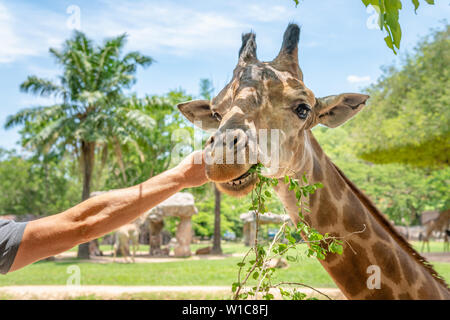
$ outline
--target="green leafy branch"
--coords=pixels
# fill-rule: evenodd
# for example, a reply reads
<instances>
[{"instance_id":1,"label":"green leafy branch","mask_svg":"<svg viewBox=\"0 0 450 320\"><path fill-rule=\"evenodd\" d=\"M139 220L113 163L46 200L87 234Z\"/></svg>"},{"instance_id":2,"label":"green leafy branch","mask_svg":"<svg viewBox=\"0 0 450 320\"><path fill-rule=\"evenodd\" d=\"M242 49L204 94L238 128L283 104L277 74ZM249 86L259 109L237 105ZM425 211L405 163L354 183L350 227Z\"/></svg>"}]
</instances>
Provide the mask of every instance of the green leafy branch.
<instances>
[{"instance_id":1,"label":"green leafy branch","mask_svg":"<svg viewBox=\"0 0 450 320\"><path fill-rule=\"evenodd\" d=\"M367 7L370 5L376 10L379 16L379 20L378 22L381 30L386 29L387 35L384 39L388 47L396 54L396 48L400 50L400 45L402 34L401 27L399 21L399 12L402 8L402 4L401 0L362 0L363 4ZM419 0L412 0L416 12L420 5ZM429 5L434 5L434 0L425 0Z\"/></svg>"},{"instance_id":2,"label":"green leafy branch","mask_svg":"<svg viewBox=\"0 0 450 320\"><path fill-rule=\"evenodd\" d=\"M400 45L402 34L401 27L399 21L399 12L402 8L402 4L401 0L361 0L366 7L370 5L376 10L379 16L378 23L382 31L386 29L387 35L384 39L388 47L396 54L396 49L400 49ZM420 5L419 0L411 0L414 6L416 12ZM434 0L425 0L430 6L435 4ZM299 0L293 0L297 6L299 4Z\"/></svg>"},{"instance_id":3,"label":"green leafy branch","mask_svg":"<svg viewBox=\"0 0 450 320\"><path fill-rule=\"evenodd\" d=\"M299 257L288 254L291 249L296 249L298 242L295 236L302 237L309 246L307 253L307 257L316 257L324 260L328 252L342 254L343 250L343 241L328 234L322 235L305 221L303 211L310 212L303 200L318 189L323 187L322 183L310 184L304 174L302 178L303 186L296 180L286 175L283 182L289 187L287 188L295 193L297 202L299 221L294 229L289 226L287 222L283 223L267 249L258 242L259 224L259 215L269 212L265 201L273 197L270 188L278 185L278 179L264 177L261 172L263 167L259 164L250 170L258 176L258 181L252 193L252 203L249 209L256 213L256 235L253 247L246 253L241 262L237 264L239 268L237 282L232 284L232 290L234 294L234 299L247 299L250 295L255 299L261 294L263 299L270 300L274 298L269 289L276 288L285 299L302 300L306 298L305 294L300 292L295 288L291 290L284 290L281 285L290 285L307 287L321 294L330 299L327 295L303 283L286 282L272 283L272 278L277 269L270 263L275 259L284 257L291 262L296 262ZM250 278L256 281L256 285L248 290L244 290ZM243 276L243 269L247 266L245 276ZM283 238L287 240L287 243L283 242ZM250 256L255 258L248 260Z\"/></svg>"}]
</instances>

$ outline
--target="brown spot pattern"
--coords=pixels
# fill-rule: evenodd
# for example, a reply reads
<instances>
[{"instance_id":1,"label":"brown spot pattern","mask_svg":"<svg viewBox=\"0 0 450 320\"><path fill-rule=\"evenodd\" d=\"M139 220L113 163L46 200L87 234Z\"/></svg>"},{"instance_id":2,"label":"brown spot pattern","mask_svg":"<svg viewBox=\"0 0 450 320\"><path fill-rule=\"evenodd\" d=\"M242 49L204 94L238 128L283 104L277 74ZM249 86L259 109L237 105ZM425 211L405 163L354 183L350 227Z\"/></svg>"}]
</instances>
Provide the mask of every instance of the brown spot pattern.
<instances>
[{"instance_id":1,"label":"brown spot pattern","mask_svg":"<svg viewBox=\"0 0 450 320\"><path fill-rule=\"evenodd\" d=\"M400 265L403 272L403 275L409 285L413 285L416 281L418 275L415 268L416 266L415 264L410 258L403 250L400 246L397 250L397 256L399 260Z\"/></svg>"},{"instance_id":2,"label":"brown spot pattern","mask_svg":"<svg viewBox=\"0 0 450 320\"><path fill-rule=\"evenodd\" d=\"M411 300L415 299L407 292L405 292L400 294L399 293L398 298L401 300Z\"/></svg>"},{"instance_id":3,"label":"brown spot pattern","mask_svg":"<svg viewBox=\"0 0 450 320\"><path fill-rule=\"evenodd\" d=\"M392 288L382 284L380 289L372 289L370 290L370 294L365 297L365 299L370 300L391 300L395 299Z\"/></svg>"},{"instance_id":4,"label":"brown spot pattern","mask_svg":"<svg viewBox=\"0 0 450 320\"><path fill-rule=\"evenodd\" d=\"M401 279L401 275L400 268L397 258L394 252L393 248L387 245L383 242L376 242L372 247L373 253L376 259L377 259L376 263L381 269L382 276L386 276L390 279L396 284L400 283Z\"/></svg>"},{"instance_id":5,"label":"brown spot pattern","mask_svg":"<svg viewBox=\"0 0 450 320\"><path fill-rule=\"evenodd\" d=\"M354 296L360 294L363 290L367 290L366 281L363 279L367 279L368 275L366 271L369 265L371 264L364 248L354 241L349 240L348 243L354 249L352 250L346 245L345 245L342 257L342 262L335 266L328 268L337 282L342 285L342 286L349 295ZM352 251L356 251L356 254Z\"/></svg>"},{"instance_id":6,"label":"brown spot pattern","mask_svg":"<svg viewBox=\"0 0 450 320\"><path fill-rule=\"evenodd\" d=\"M311 215L310 213L304 213L304 218L305 222L309 225L311 225L312 222Z\"/></svg>"},{"instance_id":7,"label":"brown spot pattern","mask_svg":"<svg viewBox=\"0 0 450 320\"><path fill-rule=\"evenodd\" d=\"M320 198L319 209L317 213L316 212L317 218L318 226L323 227L334 225L337 221L337 208L330 199L330 195L326 187L320 191Z\"/></svg>"},{"instance_id":8,"label":"brown spot pattern","mask_svg":"<svg viewBox=\"0 0 450 320\"><path fill-rule=\"evenodd\" d=\"M324 153L321 147L318 143L314 136L313 135L310 131L308 131L309 133L310 140L313 151L314 149L315 156L316 154L318 158L321 159L323 158Z\"/></svg>"},{"instance_id":9,"label":"brown spot pattern","mask_svg":"<svg viewBox=\"0 0 450 320\"><path fill-rule=\"evenodd\" d=\"M301 83L297 80L293 78L288 78L290 79L286 79L288 80L286 81L289 86L294 89L302 89L303 87Z\"/></svg>"},{"instance_id":10,"label":"brown spot pattern","mask_svg":"<svg viewBox=\"0 0 450 320\"><path fill-rule=\"evenodd\" d=\"M391 238L387 231L385 230L383 226L382 226L376 221L373 219L370 220L374 223L371 224L372 229L378 238L379 238L388 242L389 242Z\"/></svg>"},{"instance_id":11,"label":"brown spot pattern","mask_svg":"<svg viewBox=\"0 0 450 320\"><path fill-rule=\"evenodd\" d=\"M341 198L345 189L345 185L343 179L338 175L336 171L332 165L328 164L327 167L327 181L329 184L335 198L338 202Z\"/></svg>"},{"instance_id":12,"label":"brown spot pattern","mask_svg":"<svg viewBox=\"0 0 450 320\"><path fill-rule=\"evenodd\" d=\"M430 282L427 281L426 283L422 285L418 291L418 295L419 299L424 300L436 300L441 299L441 298L435 286L432 285L432 281Z\"/></svg>"},{"instance_id":13,"label":"brown spot pattern","mask_svg":"<svg viewBox=\"0 0 450 320\"><path fill-rule=\"evenodd\" d=\"M313 177L316 183L317 182L322 182L324 177L323 175L321 166L319 162L316 157L317 156L313 156Z\"/></svg>"},{"instance_id":14,"label":"brown spot pattern","mask_svg":"<svg viewBox=\"0 0 450 320\"><path fill-rule=\"evenodd\" d=\"M311 209L311 210L317 206L319 202L320 198L320 190L319 192L315 192L314 194L309 195L309 209Z\"/></svg>"},{"instance_id":15,"label":"brown spot pattern","mask_svg":"<svg viewBox=\"0 0 450 320\"><path fill-rule=\"evenodd\" d=\"M368 223L367 214L365 210L360 203L360 202L352 192L348 192L348 202L344 205L343 214L343 221L345 230L348 232L364 231L360 233L356 234L363 239L368 239L371 234ZM367 227L364 230L364 225Z\"/></svg>"},{"instance_id":16,"label":"brown spot pattern","mask_svg":"<svg viewBox=\"0 0 450 320\"><path fill-rule=\"evenodd\" d=\"M327 263L331 263L335 261L340 257L342 257L342 256L336 253L334 253L328 252L324 260ZM320 244L321 247L327 249L328 251L328 244L324 241L323 240ZM340 237L340 234L334 232L330 232L330 237Z\"/></svg>"}]
</instances>

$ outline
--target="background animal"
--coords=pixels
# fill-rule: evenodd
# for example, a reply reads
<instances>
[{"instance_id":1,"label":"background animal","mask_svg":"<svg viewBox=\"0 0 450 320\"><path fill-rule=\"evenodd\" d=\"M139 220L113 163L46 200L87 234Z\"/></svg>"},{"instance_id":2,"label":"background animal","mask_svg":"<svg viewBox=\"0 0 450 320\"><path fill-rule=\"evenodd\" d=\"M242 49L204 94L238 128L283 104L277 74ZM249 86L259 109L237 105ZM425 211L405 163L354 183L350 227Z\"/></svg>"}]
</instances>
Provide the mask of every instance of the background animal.
<instances>
[{"instance_id":1,"label":"background animal","mask_svg":"<svg viewBox=\"0 0 450 320\"><path fill-rule=\"evenodd\" d=\"M428 252L430 252L429 240L432 236L434 232L438 232L443 235L444 241L444 251L448 250L448 238L447 231L450 225L450 209L445 210L439 213L438 217L430 221L425 225L426 229L425 233L422 238L422 242L421 251L424 251L424 247L428 248Z\"/></svg>"},{"instance_id":2,"label":"background animal","mask_svg":"<svg viewBox=\"0 0 450 320\"><path fill-rule=\"evenodd\" d=\"M131 256L131 260L134 264L137 250L139 249L139 238L140 226L143 222L143 218L138 218L133 222L129 224L124 225L116 230L114 238L113 253L113 262L115 262L118 251L123 256L126 262ZM131 244L132 249L130 252L130 245Z\"/></svg>"}]
</instances>

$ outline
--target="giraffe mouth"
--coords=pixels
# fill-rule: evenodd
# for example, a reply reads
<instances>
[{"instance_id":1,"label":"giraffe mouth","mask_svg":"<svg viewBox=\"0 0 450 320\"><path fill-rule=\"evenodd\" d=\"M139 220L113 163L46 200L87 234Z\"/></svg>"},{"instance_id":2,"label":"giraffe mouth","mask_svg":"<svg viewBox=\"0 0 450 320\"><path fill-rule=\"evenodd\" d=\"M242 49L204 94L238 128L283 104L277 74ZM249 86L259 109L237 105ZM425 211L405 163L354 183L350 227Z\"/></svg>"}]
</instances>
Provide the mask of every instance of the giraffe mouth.
<instances>
[{"instance_id":1,"label":"giraffe mouth","mask_svg":"<svg viewBox=\"0 0 450 320\"><path fill-rule=\"evenodd\" d=\"M250 172L251 167L250 169L240 176L232 180L225 182L220 183L216 183L220 191L232 196L243 196L249 193L253 188L257 182L258 178L255 172Z\"/></svg>"}]
</instances>

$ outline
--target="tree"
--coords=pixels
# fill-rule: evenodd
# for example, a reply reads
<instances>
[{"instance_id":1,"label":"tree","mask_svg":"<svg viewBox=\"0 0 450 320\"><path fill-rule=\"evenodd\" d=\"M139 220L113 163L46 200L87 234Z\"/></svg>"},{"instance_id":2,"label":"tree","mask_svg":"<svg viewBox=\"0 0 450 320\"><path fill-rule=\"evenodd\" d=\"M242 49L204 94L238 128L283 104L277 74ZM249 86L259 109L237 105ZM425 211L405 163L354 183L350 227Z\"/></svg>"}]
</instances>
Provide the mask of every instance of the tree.
<instances>
[{"instance_id":1,"label":"tree","mask_svg":"<svg viewBox=\"0 0 450 320\"><path fill-rule=\"evenodd\" d=\"M83 32L75 31L71 39L66 40L61 50L50 48L50 53L64 70L57 83L31 75L20 86L22 91L43 96L53 96L61 101L58 104L25 109L8 118L5 127L9 128L22 123L22 144L40 154L52 152L61 156L67 153L74 155L79 162L82 172L82 200L89 198L96 153L107 155L110 148L114 150L122 170L123 179L127 180L123 171L121 145L129 143L134 145L136 140L144 136L146 131L151 129L153 123L152 119L140 110L124 103L123 89L130 88L136 81L135 75L138 66L148 67L154 60L137 52L122 54L126 41L126 34L104 41L103 45L95 45ZM79 246L78 258L89 259L88 243Z\"/></svg>"},{"instance_id":2,"label":"tree","mask_svg":"<svg viewBox=\"0 0 450 320\"><path fill-rule=\"evenodd\" d=\"M388 47L396 54L396 48L400 50L400 45L402 34L401 27L399 21L399 12L402 8L402 0L361 0L366 7L370 5L376 10L379 16L378 23L381 30L386 30L387 35L384 39ZM414 6L416 12L420 5L419 0L411 0ZM430 5L434 5L434 0L424 0ZM299 0L293 0L297 6L299 4Z\"/></svg>"},{"instance_id":3,"label":"tree","mask_svg":"<svg viewBox=\"0 0 450 320\"><path fill-rule=\"evenodd\" d=\"M214 220L214 225L213 246L211 252L214 254L222 254L221 243L221 193L218 189L216 185L213 183L215 201L214 214L215 219ZM200 79L200 93L202 98L205 99L210 100L214 91L211 80L207 79Z\"/></svg>"},{"instance_id":4,"label":"tree","mask_svg":"<svg viewBox=\"0 0 450 320\"><path fill-rule=\"evenodd\" d=\"M104 188L109 189L120 188L137 184L168 169L173 164L172 153L175 146L180 143L175 137L177 132L180 128L190 131L191 128L182 128L185 123L183 117L176 107L177 104L193 98L180 90L176 90L160 96L158 95L146 96L140 99L134 94L126 100L127 108L139 110L152 118L153 126L142 135L136 138L133 144L123 145L122 156L123 169L126 181L125 184L122 176L122 172L118 161L109 161L106 179L104 183Z\"/></svg>"},{"instance_id":5,"label":"tree","mask_svg":"<svg viewBox=\"0 0 450 320\"><path fill-rule=\"evenodd\" d=\"M330 129L320 126L312 131L326 153L359 188L372 199L378 208L397 224L410 225L419 223L420 213L426 210L439 210L447 208L450 204L447 194L447 187L450 180L450 167L432 170L421 168L415 168L407 165L394 163L378 165L357 158L353 144L352 129L351 122L357 121L357 117L338 128Z\"/></svg>"},{"instance_id":6,"label":"tree","mask_svg":"<svg viewBox=\"0 0 450 320\"><path fill-rule=\"evenodd\" d=\"M407 55L401 67L390 66L384 69L383 75L377 83L368 88L367 92L371 97L369 104L351 123L353 136L356 141L356 148L358 156L374 163L400 163L423 167L444 167L449 165L450 145L450 37L450 25L446 24L443 30L436 30L420 42L412 55Z\"/></svg>"},{"instance_id":7,"label":"tree","mask_svg":"<svg viewBox=\"0 0 450 320\"><path fill-rule=\"evenodd\" d=\"M61 160L51 155L47 155L46 159L37 159L35 156L27 157L17 154L14 150L8 151L0 148L0 214L12 214L17 215L30 214L38 216L42 216L63 211L77 203L80 184L77 179L72 179L74 169L70 161Z\"/></svg>"}]
</instances>

